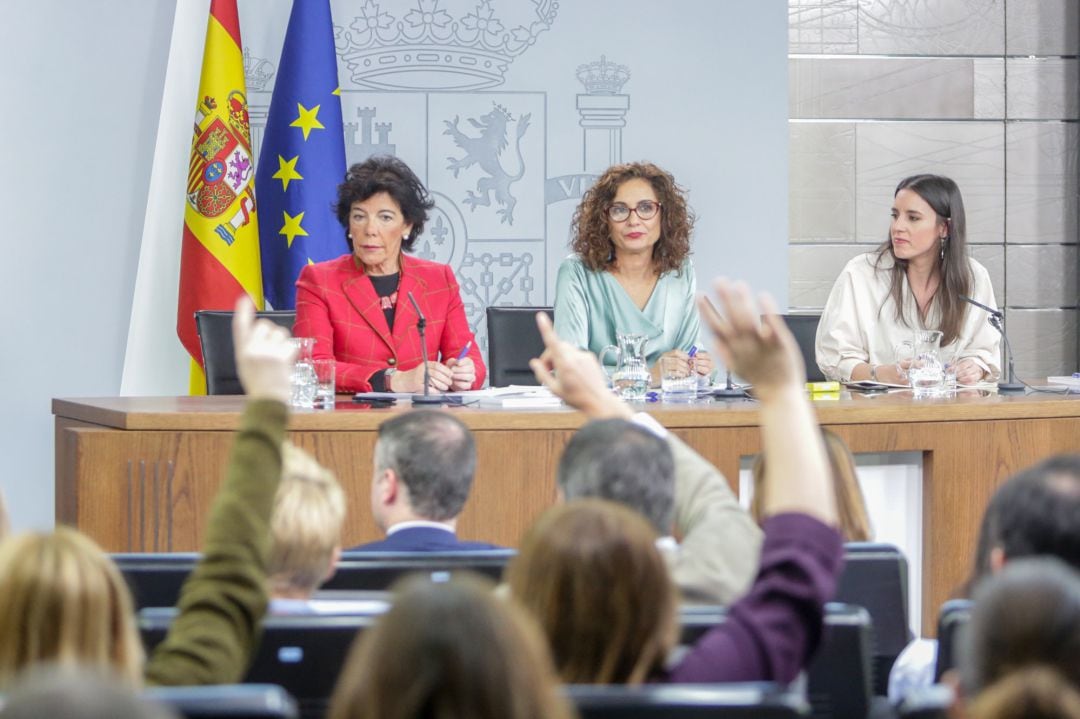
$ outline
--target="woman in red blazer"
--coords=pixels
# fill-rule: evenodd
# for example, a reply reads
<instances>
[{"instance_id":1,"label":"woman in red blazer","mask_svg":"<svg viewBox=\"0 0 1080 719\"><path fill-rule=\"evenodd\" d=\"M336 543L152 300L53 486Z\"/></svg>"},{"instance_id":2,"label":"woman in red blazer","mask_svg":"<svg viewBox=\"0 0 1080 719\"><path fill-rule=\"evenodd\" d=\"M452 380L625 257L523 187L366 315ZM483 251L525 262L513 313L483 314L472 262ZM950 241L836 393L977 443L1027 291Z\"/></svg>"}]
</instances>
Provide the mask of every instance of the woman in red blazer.
<instances>
[{"instance_id":1,"label":"woman in red blazer","mask_svg":"<svg viewBox=\"0 0 1080 719\"><path fill-rule=\"evenodd\" d=\"M455 275L448 266L406 255L401 250L411 250L434 204L417 176L400 159L379 155L351 167L339 189L336 210L352 254L303 268L297 281L295 336L315 337L314 356L337 359L336 385L339 392L373 391L422 392L424 371L415 310L407 298L411 291L426 319L426 340L431 390L456 391L480 388L487 372L468 324ZM467 346L467 354L459 361L458 357Z\"/></svg>"}]
</instances>

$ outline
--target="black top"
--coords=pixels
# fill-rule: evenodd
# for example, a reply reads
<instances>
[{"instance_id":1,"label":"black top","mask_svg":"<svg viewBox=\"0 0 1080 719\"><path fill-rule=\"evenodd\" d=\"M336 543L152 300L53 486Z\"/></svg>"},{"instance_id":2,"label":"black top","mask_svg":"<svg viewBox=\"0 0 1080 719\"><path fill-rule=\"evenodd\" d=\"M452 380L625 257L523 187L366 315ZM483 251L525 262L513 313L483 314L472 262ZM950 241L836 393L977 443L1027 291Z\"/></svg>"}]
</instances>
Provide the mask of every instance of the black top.
<instances>
[{"instance_id":1,"label":"black top","mask_svg":"<svg viewBox=\"0 0 1080 719\"><path fill-rule=\"evenodd\" d=\"M371 281L376 294L381 299L381 305L388 327L392 330L394 321L398 296L397 290L400 282L400 272L395 274L378 276L374 275L368 275ZM388 390L385 380L385 370L378 370L369 379L373 391L379 392Z\"/></svg>"}]
</instances>

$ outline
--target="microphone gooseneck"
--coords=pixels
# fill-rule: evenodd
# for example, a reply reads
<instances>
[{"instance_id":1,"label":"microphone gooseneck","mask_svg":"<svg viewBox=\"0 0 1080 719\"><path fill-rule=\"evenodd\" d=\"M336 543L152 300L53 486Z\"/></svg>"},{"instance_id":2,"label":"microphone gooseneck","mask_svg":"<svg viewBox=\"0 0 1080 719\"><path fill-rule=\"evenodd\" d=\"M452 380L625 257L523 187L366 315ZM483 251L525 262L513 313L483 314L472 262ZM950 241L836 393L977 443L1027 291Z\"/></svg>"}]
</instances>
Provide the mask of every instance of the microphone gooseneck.
<instances>
[{"instance_id":1,"label":"microphone gooseneck","mask_svg":"<svg viewBox=\"0 0 1080 719\"><path fill-rule=\"evenodd\" d=\"M1004 314L1000 311L986 305L964 295L959 295L960 299L987 312L989 316L988 321L991 326L999 332L1005 344L1008 370L1007 381L998 383L998 393L1019 393L1025 391L1025 385L1016 381L1014 362L1014 357L1011 346L1004 328Z\"/></svg>"}]
</instances>

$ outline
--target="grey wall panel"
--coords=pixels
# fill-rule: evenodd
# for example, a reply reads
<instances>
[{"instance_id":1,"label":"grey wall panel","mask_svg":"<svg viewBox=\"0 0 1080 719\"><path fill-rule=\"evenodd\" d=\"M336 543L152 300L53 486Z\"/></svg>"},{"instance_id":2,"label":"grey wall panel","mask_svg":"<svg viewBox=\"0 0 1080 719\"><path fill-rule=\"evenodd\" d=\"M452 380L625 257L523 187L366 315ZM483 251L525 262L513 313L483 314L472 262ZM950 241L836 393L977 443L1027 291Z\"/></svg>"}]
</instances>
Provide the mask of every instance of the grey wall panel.
<instances>
[{"instance_id":1,"label":"grey wall panel","mask_svg":"<svg viewBox=\"0 0 1080 719\"><path fill-rule=\"evenodd\" d=\"M794 58L790 60L790 117L795 118L955 119L972 117L974 105L974 72L972 59L940 59L833 57L829 58Z\"/></svg>"},{"instance_id":2,"label":"grey wall panel","mask_svg":"<svg viewBox=\"0 0 1080 719\"><path fill-rule=\"evenodd\" d=\"M1080 55L1080 3L1076 0L1008 0L1006 4L1006 53L1012 55Z\"/></svg>"},{"instance_id":3,"label":"grey wall panel","mask_svg":"<svg viewBox=\"0 0 1080 719\"><path fill-rule=\"evenodd\" d=\"M1076 307L1078 303L1078 288L1076 268L1078 260L1077 245L1010 245L1006 248L1006 261L1008 269L1007 287L1009 307L1018 308L1055 308Z\"/></svg>"},{"instance_id":4,"label":"grey wall panel","mask_svg":"<svg viewBox=\"0 0 1080 719\"><path fill-rule=\"evenodd\" d=\"M788 263L790 268L789 307L793 309L818 309L822 308L837 277L847 262L856 255L876 249L871 245L791 245L789 249Z\"/></svg>"},{"instance_id":5,"label":"grey wall panel","mask_svg":"<svg viewBox=\"0 0 1080 719\"><path fill-rule=\"evenodd\" d=\"M806 123L792 122L789 127L789 185L790 221L789 236L790 242L849 242L855 239L855 128L852 123L836 122L816 122Z\"/></svg>"},{"instance_id":6,"label":"grey wall panel","mask_svg":"<svg viewBox=\"0 0 1080 719\"><path fill-rule=\"evenodd\" d=\"M1003 245L970 245L970 255L986 268L990 276L996 302L999 307L1007 303L1005 272L1006 268L1005 255L1005 249Z\"/></svg>"},{"instance_id":7,"label":"grey wall panel","mask_svg":"<svg viewBox=\"0 0 1080 719\"><path fill-rule=\"evenodd\" d=\"M859 52L866 54L930 55L984 55L1001 54L1004 50L1004 0L861 0L858 14Z\"/></svg>"},{"instance_id":8,"label":"grey wall panel","mask_svg":"<svg viewBox=\"0 0 1080 719\"><path fill-rule=\"evenodd\" d=\"M1075 59L1051 58L1008 58L1006 62L1007 98L1008 115L1012 119L1080 119L1080 62Z\"/></svg>"},{"instance_id":9,"label":"grey wall panel","mask_svg":"<svg viewBox=\"0 0 1080 719\"><path fill-rule=\"evenodd\" d=\"M950 176L958 183L964 197L968 224L968 241L974 243L1000 243L1004 241L1004 155L1003 150L1004 132L1002 123L986 122L913 122L909 123L860 123L856 130L856 229L859 242L879 242L886 236L893 193L898 182L906 176L921 173L934 173Z\"/></svg>"},{"instance_id":10,"label":"grey wall panel","mask_svg":"<svg viewBox=\"0 0 1080 719\"><path fill-rule=\"evenodd\" d=\"M858 0L789 0L789 53L840 54L854 54L858 52Z\"/></svg>"},{"instance_id":11,"label":"grey wall panel","mask_svg":"<svg viewBox=\"0 0 1080 719\"><path fill-rule=\"evenodd\" d=\"M973 88L974 98L973 117L977 119L1003 119L1006 113L1005 92L1005 63L1004 58L974 58L973 62Z\"/></svg>"},{"instance_id":12,"label":"grey wall panel","mask_svg":"<svg viewBox=\"0 0 1080 719\"><path fill-rule=\"evenodd\" d=\"M1008 243L1074 243L1080 241L1080 124L1055 122L1021 122L1006 125L1006 235Z\"/></svg>"},{"instance_id":13,"label":"grey wall panel","mask_svg":"<svg viewBox=\"0 0 1080 719\"><path fill-rule=\"evenodd\" d=\"M1076 350L1077 342L1077 311L1056 309L1027 310L1023 309L1006 309L1006 329L1016 357L1016 370L1019 377L1031 383L1044 384L1047 376L1067 374L1077 370Z\"/></svg>"}]
</instances>

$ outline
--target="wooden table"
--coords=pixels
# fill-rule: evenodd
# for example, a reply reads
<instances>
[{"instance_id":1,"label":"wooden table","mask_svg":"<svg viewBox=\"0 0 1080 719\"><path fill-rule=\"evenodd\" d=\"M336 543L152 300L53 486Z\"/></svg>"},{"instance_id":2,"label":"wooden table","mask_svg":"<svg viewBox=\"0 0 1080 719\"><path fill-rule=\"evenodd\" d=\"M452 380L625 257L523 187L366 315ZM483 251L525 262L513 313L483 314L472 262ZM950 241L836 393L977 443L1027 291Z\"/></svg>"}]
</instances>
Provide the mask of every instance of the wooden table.
<instances>
[{"instance_id":1,"label":"wooden table","mask_svg":"<svg viewBox=\"0 0 1080 719\"><path fill-rule=\"evenodd\" d=\"M236 397L54 399L56 442L56 520L79 527L110 551L185 551L198 549L212 496L223 478L223 469L243 401ZM994 488L1016 471L1054 453L1080 450L1080 398L1055 395L1001 396L966 396L948 400L914 400L906 393L887 395L858 395L816 404L819 420L846 440L854 452L921 452L923 456L923 626L931 634L939 605L969 573L980 517ZM579 413L563 409L512 411L467 407L450 409L474 431L479 455L477 476L467 508L459 520L460 536L514 546L534 517L555 500L554 470L564 444L585 419ZM344 541L347 547L379 536L368 510L373 448L378 424L403 408L368 410L341 400L335 412L294 414L290 420L290 438L338 473L350 503ZM747 400L687 406L646 405L649 412L717 465L732 483L737 484L740 457L759 452L756 404Z\"/></svg>"}]
</instances>

